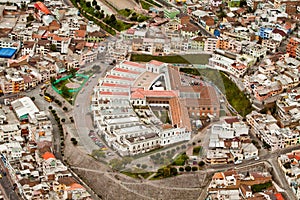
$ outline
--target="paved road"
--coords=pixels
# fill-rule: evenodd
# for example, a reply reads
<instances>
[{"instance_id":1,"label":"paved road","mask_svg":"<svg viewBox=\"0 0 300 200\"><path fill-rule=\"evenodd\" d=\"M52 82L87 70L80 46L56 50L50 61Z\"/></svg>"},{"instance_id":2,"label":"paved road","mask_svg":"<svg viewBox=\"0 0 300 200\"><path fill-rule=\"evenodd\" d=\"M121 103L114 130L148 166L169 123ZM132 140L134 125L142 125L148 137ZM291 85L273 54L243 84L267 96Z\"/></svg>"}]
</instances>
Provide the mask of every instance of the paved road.
<instances>
[{"instance_id":1,"label":"paved road","mask_svg":"<svg viewBox=\"0 0 300 200\"><path fill-rule=\"evenodd\" d=\"M8 172L6 176L2 175L4 176L0 179L1 188L2 187L1 189L3 189L6 197L8 197L9 200L17 200L21 199L13 189L13 186L9 178L9 174ZM7 172L6 169L3 164L2 159L0 162L0 167L1 171L3 171Z\"/></svg>"},{"instance_id":2,"label":"paved road","mask_svg":"<svg viewBox=\"0 0 300 200\"><path fill-rule=\"evenodd\" d=\"M78 93L74 104L73 117L74 115L75 126L78 132L78 135L80 139L80 144L84 146L87 152L91 153L94 150L99 149L99 148L88 135L89 131L90 130L94 130L94 128L92 118L91 105L90 107L91 102L91 98L93 91L94 86L98 84L98 79L101 77L105 76L105 75L107 68L111 67L111 66L103 64L104 63L97 63L95 64L100 65L101 69L100 73L96 74L95 73L96 77L92 78L92 76L88 82L87 81L88 85L85 85L84 89Z\"/></svg>"}]
</instances>

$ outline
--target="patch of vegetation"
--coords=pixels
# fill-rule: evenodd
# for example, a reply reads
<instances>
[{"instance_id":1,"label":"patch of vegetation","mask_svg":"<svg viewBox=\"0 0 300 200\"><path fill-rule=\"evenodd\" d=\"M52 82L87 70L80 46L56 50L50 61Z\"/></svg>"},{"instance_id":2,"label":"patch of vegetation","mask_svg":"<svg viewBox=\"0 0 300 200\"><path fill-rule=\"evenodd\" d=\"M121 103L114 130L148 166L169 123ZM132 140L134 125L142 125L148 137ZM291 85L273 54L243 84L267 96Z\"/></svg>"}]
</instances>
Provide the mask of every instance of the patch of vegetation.
<instances>
[{"instance_id":1,"label":"patch of vegetation","mask_svg":"<svg viewBox=\"0 0 300 200\"><path fill-rule=\"evenodd\" d=\"M132 14L133 11L127 8L119 10L118 9L118 13L123 16L128 17Z\"/></svg>"},{"instance_id":2,"label":"patch of vegetation","mask_svg":"<svg viewBox=\"0 0 300 200\"><path fill-rule=\"evenodd\" d=\"M94 23L98 25L104 30L112 35L115 35L116 33L112 28L106 25L100 21L98 20L96 20L96 18L100 18L101 20L104 16L104 12L101 10L100 12L100 9L98 10L93 7L92 7L90 2L86 2L85 0L71 0L72 4L76 7L79 8L80 14L82 15L89 20L94 22ZM77 3L79 4L81 8L78 7ZM85 13L88 13L92 15L90 16ZM94 16L96 17L94 18L95 17L91 17Z\"/></svg>"},{"instance_id":3,"label":"patch of vegetation","mask_svg":"<svg viewBox=\"0 0 300 200\"><path fill-rule=\"evenodd\" d=\"M148 62L152 60L156 60L167 63L186 64L206 64L208 63L208 59L212 56L208 54L200 54L182 55L163 56L141 55L143 54L132 54L131 57L131 61L142 62Z\"/></svg>"},{"instance_id":4,"label":"patch of vegetation","mask_svg":"<svg viewBox=\"0 0 300 200\"><path fill-rule=\"evenodd\" d=\"M171 163L172 159L173 156L175 152L173 151L167 151L167 153L165 152L157 153L150 156L151 159L154 164L159 165L167 165Z\"/></svg>"},{"instance_id":5,"label":"patch of vegetation","mask_svg":"<svg viewBox=\"0 0 300 200\"><path fill-rule=\"evenodd\" d=\"M152 178L150 179L153 180L165 178L176 176L178 175L178 173L177 168L169 166L164 167L159 169L158 170L155 176Z\"/></svg>"},{"instance_id":6,"label":"patch of vegetation","mask_svg":"<svg viewBox=\"0 0 300 200\"><path fill-rule=\"evenodd\" d=\"M229 102L235 109L238 113L244 117L252 111L253 109L251 104L244 92L240 91L236 84L231 81L228 77L223 74L225 73L221 73L222 78L226 92L226 97Z\"/></svg>"},{"instance_id":7,"label":"patch of vegetation","mask_svg":"<svg viewBox=\"0 0 300 200\"><path fill-rule=\"evenodd\" d=\"M101 158L105 158L106 156L104 151L99 149L100 150L93 150L92 152L92 156L98 159Z\"/></svg>"},{"instance_id":8,"label":"patch of vegetation","mask_svg":"<svg viewBox=\"0 0 300 200\"><path fill-rule=\"evenodd\" d=\"M128 29L133 25L131 24L129 24L117 19L116 19L115 15L111 14L113 15L107 16L103 19L104 22L109 25L115 29L119 31L122 31Z\"/></svg>"},{"instance_id":9,"label":"patch of vegetation","mask_svg":"<svg viewBox=\"0 0 300 200\"><path fill-rule=\"evenodd\" d=\"M186 162L189 158L186 154L187 153L181 153L183 154L179 154L174 160L172 164L173 165L180 166L184 166Z\"/></svg>"},{"instance_id":10,"label":"patch of vegetation","mask_svg":"<svg viewBox=\"0 0 300 200\"><path fill-rule=\"evenodd\" d=\"M130 162L134 159L131 157L124 157L121 159L116 158L111 160L109 164L110 164L110 165L114 170L118 170L119 171L125 168L127 164L132 163Z\"/></svg>"},{"instance_id":11,"label":"patch of vegetation","mask_svg":"<svg viewBox=\"0 0 300 200\"><path fill-rule=\"evenodd\" d=\"M200 146L196 146L198 147L194 147L193 150L193 155L199 155L199 154L202 149L202 147Z\"/></svg>"},{"instance_id":12,"label":"patch of vegetation","mask_svg":"<svg viewBox=\"0 0 300 200\"><path fill-rule=\"evenodd\" d=\"M160 8L163 6L159 4L152 0L145 0L145 1L154 5Z\"/></svg>"},{"instance_id":13,"label":"patch of vegetation","mask_svg":"<svg viewBox=\"0 0 300 200\"><path fill-rule=\"evenodd\" d=\"M252 192L257 193L257 192L261 192L266 189L272 186L272 182L270 181L262 184L258 184L254 185L251 187L252 191Z\"/></svg>"},{"instance_id":14,"label":"patch of vegetation","mask_svg":"<svg viewBox=\"0 0 300 200\"><path fill-rule=\"evenodd\" d=\"M149 8L152 7L152 5L144 1L140 1L141 5L143 9L147 10L151 9Z\"/></svg>"}]
</instances>

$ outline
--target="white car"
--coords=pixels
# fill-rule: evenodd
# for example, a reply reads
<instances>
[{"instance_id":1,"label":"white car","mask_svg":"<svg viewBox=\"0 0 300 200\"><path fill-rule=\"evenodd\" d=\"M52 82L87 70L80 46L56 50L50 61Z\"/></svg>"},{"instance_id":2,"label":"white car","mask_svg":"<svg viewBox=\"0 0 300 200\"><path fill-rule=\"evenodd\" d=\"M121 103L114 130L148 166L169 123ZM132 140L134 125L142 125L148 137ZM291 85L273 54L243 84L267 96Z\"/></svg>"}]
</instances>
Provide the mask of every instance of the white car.
<instances>
[{"instance_id":1,"label":"white car","mask_svg":"<svg viewBox=\"0 0 300 200\"><path fill-rule=\"evenodd\" d=\"M258 156L253 160L259 160L260 158Z\"/></svg>"},{"instance_id":2,"label":"white car","mask_svg":"<svg viewBox=\"0 0 300 200\"><path fill-rule=\"evenodd\" d=\"M235 164L241 164L243 162L240 160L238 160L233 163Z\"/></svg>"}]
</instances>

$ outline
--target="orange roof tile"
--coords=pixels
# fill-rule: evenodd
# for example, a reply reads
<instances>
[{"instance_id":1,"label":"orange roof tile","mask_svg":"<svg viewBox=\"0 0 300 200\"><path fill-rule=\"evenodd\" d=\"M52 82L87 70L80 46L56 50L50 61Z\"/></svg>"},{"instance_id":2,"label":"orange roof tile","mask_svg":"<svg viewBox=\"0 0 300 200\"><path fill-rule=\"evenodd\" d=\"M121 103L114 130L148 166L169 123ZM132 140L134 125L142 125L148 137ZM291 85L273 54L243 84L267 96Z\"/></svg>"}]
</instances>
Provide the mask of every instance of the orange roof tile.
<instances>
[{"instance_id":1,"label":"orange roof tile","mask_svg":"<svg viewBox=\"0 0 300 200\"><path fill-rule=\"evenodd\" d=\"M139 63L128 61L124 61L123 64L132 66L140 68L146 68L145 65Z\"/></svg>"},{"instance_id":2,"label":"orange roof tile","mask_svg":"<svg viewBox=\"0 0 300 200\"><path fill-rule=\"evenodd\" d=\"M75 36L78 37L84 38L86 34L86 31L84 30L76 30L75 32Z\"/></svg>"},{"instance_id":3,"label":"orange roof tile","mask_svg":"<svg viewBox=\"0 0 300 200\"><path fill-rule=\"evenodd\" d=\"M216 172L212 178L213 179L224 179L224 174L221 172L217 172L217 174Z\"/></svg>"},{"instance_id":4,"label":"orange roof tile","mask_svg":"<svg viewBox=\"0 0 300 200\"><path fill-rule=\"evenodd\" d=\"M51 13L49 10L42 2L39 1L35 3L34 6L34 7L48 15L48 14L52 14Z\"/></svg>"},{"instance_id":5,"label":"orange roof tile","mask_svg":"<svg viewBox=\"0 0 300 200\"><path fill-rule=\"evenodd\" d=\"M128 96L128 92L112 92L102 91L101 90L100 95L111 95L124 96Z\"/></svg>"},{"instance_id":6,"label":"orange roof tile","mask_svg":"<svg viewBox=\"0 0 300 200\"><path fill-rule=\"evenodd\" d=\"M112 75L107 75L106 78L116 79L123 80L134 81L135 79L134 78L130 78L118 76Z\"/></svg>"},{"instance_id":7,"label":"orange roof tile","mask_svg":"<svg viewBox=\"0 0 300 200\"><path fill-rule=\"evenodd\" d=\"M85 189L82 185L77 183L74 183L70 185L71 189L70 187L71 190L81 189Z\"/></svg>"},{"instance_id":8,"label":"orange roof tile","mask_svg":"<svg viewBox=\"0 0 300 200\"><path fill-rule=\"evenodd\" d=\"M165 63L155 60L152 60L148 63L156 66L160 66Z\"/></svg>"},{"instance_id":9,"label":"orange roof tile","mask_svg":"<svg viewBox=\"0 0 300 200\"><path fill-rule=\"evenodd\" d=\"M281 193L276 193L275 196L277 200L284 200L284 199Z\"/></svg>"},{"instance_id":10,"label":"orange roof tile","mask_svg":"<svg viewBox=\"0 0 300 200\"><path fill-rule=\"evenodd\" d=\"M112 70L116 71L128 73L135 74L140 74L140 72L129 70L121 68L115 68Z\"/></svg>"},{"instance_id":11,"label":"orange roof tile","mask_svg":"<svg viewBox=\"0 0 300 200\"><path fill-rule=\"evenodd\" d=\"M137 90L131 94L131 98L143 98L148 96L149 97L176 97L177 95L172 91L163 91L147 90L139 89Z\"/></svg>"},{"instance_id":12,"label":"orange roof tile","mask_svg":"<svg viewBox=\"0 0 300 200\"><path fill-rule=\"evenodd\" d=\"M131 86L127 85L119 84L109 83L103 83L102 86L111 87L115 87L128 88Z\"/></svg>"},{"instance_id":13,"label":"orange roof tile","mask_svg":"<svg viewBox=\"0 0 300 200\"><path fill-rule=\"evenodd\" d=\"M48 160L48 159L52 158L56 159L55 158L54 154L50 152L45 152L47 153L44 153L42 157L43 157L44 160Z\"/></svg>"}]
</instances>

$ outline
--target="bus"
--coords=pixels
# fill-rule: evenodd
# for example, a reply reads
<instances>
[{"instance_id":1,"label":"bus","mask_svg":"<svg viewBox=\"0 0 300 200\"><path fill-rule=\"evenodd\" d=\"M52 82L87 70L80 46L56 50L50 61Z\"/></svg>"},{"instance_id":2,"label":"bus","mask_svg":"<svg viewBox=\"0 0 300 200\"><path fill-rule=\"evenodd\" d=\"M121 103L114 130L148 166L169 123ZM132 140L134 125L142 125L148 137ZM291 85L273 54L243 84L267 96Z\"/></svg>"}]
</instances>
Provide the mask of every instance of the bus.
<instances>
[{"instance_id":1,"label":"bus","mask_svg":"<svg viewBox=\"0 0 300 200\"><path fill-rule=\"evenodd\" d=\"M46 96L44 96L44 99L49 102L52 102L52 99L50 97Z\"/></svg>"}]
</instances>

